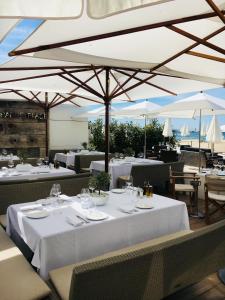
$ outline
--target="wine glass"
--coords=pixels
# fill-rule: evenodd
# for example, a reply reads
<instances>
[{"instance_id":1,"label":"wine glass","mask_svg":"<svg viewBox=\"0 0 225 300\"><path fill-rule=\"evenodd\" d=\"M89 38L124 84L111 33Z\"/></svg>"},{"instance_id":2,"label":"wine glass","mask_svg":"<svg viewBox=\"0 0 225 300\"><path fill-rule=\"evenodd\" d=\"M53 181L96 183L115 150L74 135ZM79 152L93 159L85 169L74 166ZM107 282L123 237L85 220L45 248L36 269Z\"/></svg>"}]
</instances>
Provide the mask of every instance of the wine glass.
<instances>
[{"instance_id":1,"label":"wine glass","mask_svg":"<svg viewBox=\"0 0 225 300\"><path fill-rule=\"evenodd\" d=\"M38 159L37 160L36 165L39 166L43 165L42 164L42 159L40 158Z\"/></svg>"},{"instance_id":2,"label":"wine glass","mask_svg":"<svg viewBox=\"0 0 225 300\"><path fill-rule=\"evenodd\" d=\"M49 163L49 158L47 157L45 157L43 161L45 163L43 164L47 166Z\"/></svg>"},{"instance_id":3,"label":"wine glass","mask_svg":"<svg viewBox=\"0 0 225 300\"><path fill-rule=\"evenodd\" d=\"M14 162L11 158L8 162L8 166L9 168L13 168L14 166Z\"/></svg>"},{"instance_id":4,"label":"wine glass","mask_svg":"<svg viewBox=\"0 0 225 300\"><path fill-rule=\"evenodd\" d=\"M86 209L90 208L90 196L89 189L87 188L82 188L80 196L81 200L81 204L82 208Z\"/></svg>"},{"instance_id":5,"label":"wine glass","mask_svg":"<svg viewBox=\"0 0 225 300\"><path fill-rule=\"evenodd\" d=\"M2 154L3 156L7 156L7 150L6 149L2 149Z\"/></svg>"},{"instance_id":6,"label":"wine glass","mask_svg":"<svg viewBox=\"0 0 225 300\"><path fill-rule=\"evenodd\" d=\"M93 195L95 189L95 185L94 187L90 182L89 185L89 190L91 191L91 195Z\"/></svg>"}]
</instances>

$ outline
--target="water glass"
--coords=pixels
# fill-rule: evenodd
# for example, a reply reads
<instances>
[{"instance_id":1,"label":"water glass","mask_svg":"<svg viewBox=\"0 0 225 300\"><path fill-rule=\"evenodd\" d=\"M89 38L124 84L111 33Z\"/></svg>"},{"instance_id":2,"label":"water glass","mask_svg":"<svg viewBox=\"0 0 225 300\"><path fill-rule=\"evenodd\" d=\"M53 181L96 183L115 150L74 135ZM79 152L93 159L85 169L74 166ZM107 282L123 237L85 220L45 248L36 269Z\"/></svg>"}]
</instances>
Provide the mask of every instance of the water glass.
<instances>
[{"instance_id":1,"label":"water glass","mask_svg":"<svg viewBox=\"0 0 225 300\"><path fill-rule=\"evenodd\" d=\"M9 168L13 168L14 166L14 162L11 158L8 162L8 166Z\"/></svg>"}]
</instances>

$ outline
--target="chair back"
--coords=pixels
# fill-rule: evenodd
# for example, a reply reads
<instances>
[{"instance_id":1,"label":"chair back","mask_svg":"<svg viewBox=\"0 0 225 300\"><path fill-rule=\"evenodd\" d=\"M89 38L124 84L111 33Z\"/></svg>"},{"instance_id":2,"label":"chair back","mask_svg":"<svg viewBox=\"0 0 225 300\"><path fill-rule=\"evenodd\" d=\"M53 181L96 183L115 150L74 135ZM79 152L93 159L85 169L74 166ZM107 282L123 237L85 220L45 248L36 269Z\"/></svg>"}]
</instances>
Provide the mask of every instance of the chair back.
<instances>
[{"instance_id":1,"label":"chair back","mask_svg":"<svg viewBox=\"0 0 225 300\"><path fill-rule=\"evenodd\" d=\"M176 151L174 150L161 150L160 157L159 159L164 162L166 163L169 162L174 162L178 160L178 156Z\"/></svg>"},{"instance_id":2,"label":"chair back","mask_svg":"<svg viewBox=\"0 0 225 300\"><path fill-rule=\"evenodd\" d=\"M225 192L225 178L217 176L210 175L206 175L205 178L205 186L208 191L221 192Z\"/></svg>"},{"instance_id":3,"label":"chair back","mask_svg":"<svg viewBox=\"0 0 225 300\"><path fill-rule=\"evenodd\" d=\"M131 175L133 178L133 185L137 187L143 187L145 181L149 182L153 187L154 188L154 192L158 194L164 194L166 191L166 184L168 180L169 176L169 166L166 164L157 164L155 165L133 165L131 171Z\"/></svg>"},{"instance_id":4,"label":"chair back","mask_svg":"<svg viewBox=\"0 0 225 300\"><path fill-rule=\"evenodd\" d=\"M83 300L88 299L96 300L103 299L144 300L159 300L188 286L197 282L221 268L225 267L225 220L188 234L182 234L178 232L175 236L165 236L158 239L152 240L113 252L104 255L75 265L72 276L69 299Z\"/></svg>"},{"instance_id":5,"label":"chair back","mask_svg":"<svg viewBox=\"0 0 225 300\"><path fill-rule=\"evenodd\" d=\"M75 168L76 173L80 173L82 168L89 168L92 161L96 161L105 160L105 154L85 154L87 155L77 154L79 155L75 155L74 166L74 170ZM110 159L114 156L111 154L109 154L109 159Z\"/></svg>"}]
</instances>

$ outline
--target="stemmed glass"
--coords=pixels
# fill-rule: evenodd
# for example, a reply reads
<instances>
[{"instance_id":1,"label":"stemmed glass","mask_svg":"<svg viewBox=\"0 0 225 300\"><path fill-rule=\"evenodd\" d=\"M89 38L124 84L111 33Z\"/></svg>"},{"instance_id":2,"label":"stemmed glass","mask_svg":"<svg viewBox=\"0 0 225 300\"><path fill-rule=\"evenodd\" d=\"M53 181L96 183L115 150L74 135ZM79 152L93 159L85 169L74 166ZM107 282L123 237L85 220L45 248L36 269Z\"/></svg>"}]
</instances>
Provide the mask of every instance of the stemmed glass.
<instances>
[{"instance_id":1,"label":"stemmed glass","mask_svg":"<svg viewBox=\"0 0 225 300\"><path fill-rule=\"evenodd\" d=\"M91 191L91 195L93 195L95 188L90 182L89 185L89 190Z\"/></svg>"},{"instance_id":2,"label":"stemmed glass","mask_svg":"<svg viewBox=\"0 0 225 300\"><path fill-rule=\"evenodd\" d=\"M90 208L90 196L89 189L87 188L82 188L80 196L81 200L81 204L82 208L86 209Z\"/></svg>"},{"instance_id":3,"label":"stemmed glass","mask_svg":"<svg viewBox=\"0 0 225 300\"><path fill-rule=\"evenodd\" d=\"M50 192L50 197L55 197L58 204L61 204L61 202L59 198L59 196L61 193L61 188L60 184L53 184L53 185Z\"/></svg>"},{"instance_id":4,"label":"stemmed glass","mask_svg":"<svg viewBox=\"0 0 225 300\"><path fill-rule=\"evenodd\" d=\"M8 166L9 168L13 168L14 166L14 162L11 158L8 162Z\"/></svg>"},{"instance_id":5,"label":"stemmed glass","mask_svg":"<svg viewBox=\"0 0 225 300\"><path fill-rule=\"evenodd\" d=\"M36 165L39 166L43 165L42 164L42 159L40 158L38 159L37 160Z\"/></svg>"},{"instance_id":6,"label":"stemmed glass","mask_svg":"<svg viewBox=\"0 0 225 300\"><path fill-rule=\"evenodd\" d=\"M2 154L3 156L7 156L7 150L6 149L2 149Z\"/></svg>"}]
</instances>

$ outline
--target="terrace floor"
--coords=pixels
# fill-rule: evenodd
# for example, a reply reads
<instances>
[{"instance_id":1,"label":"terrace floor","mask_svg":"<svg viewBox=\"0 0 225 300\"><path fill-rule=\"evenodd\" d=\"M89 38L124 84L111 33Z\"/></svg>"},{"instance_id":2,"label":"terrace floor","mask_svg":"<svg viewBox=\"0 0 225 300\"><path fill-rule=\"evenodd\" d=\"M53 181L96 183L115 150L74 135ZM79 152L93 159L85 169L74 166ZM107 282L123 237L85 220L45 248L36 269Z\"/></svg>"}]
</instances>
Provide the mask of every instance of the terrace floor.
<instances>
[{"instance_id":1,"label":"terrace floor","mask_svg":"<svg viewBox=\"0 0 225 300\"><path fill-rule=\"evenodd\" d=\"M167 300L220 300L224 299L225 300L225 285L221 282L216 273L214 273L196 284L182 290L164 299ZM192 230L196 230L202 227L206 226L204 219L190 218L190 225ZM199 205L200 207L200 211L203 204L204 203L200 201Z\"/></svg>"}]
</instances>

